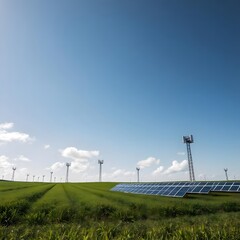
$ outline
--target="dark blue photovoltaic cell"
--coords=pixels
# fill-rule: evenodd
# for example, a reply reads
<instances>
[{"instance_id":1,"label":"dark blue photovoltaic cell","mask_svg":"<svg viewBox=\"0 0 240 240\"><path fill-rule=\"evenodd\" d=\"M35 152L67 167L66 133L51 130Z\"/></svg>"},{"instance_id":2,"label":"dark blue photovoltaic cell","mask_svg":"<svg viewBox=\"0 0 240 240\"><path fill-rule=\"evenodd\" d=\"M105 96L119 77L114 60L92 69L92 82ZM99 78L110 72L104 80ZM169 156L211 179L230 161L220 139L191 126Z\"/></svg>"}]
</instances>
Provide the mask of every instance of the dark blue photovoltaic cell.
<instances>
[{"instance_id":1,"label":"dark blue photovoltaic cell","mask_svg":"<svg viewBox=\"0 0 240 240\"><path fill-rule=\"evenodd\" d=\"M193 182L192 185L194 186L200 184L197 182Z\"/></svg>"},{"instance_id":2,"label":"dark blue photovoltaic cell","mask_svg":"<svg viewBox=\"0 0 240 240\"><path fill-rule=\"evenodd\" d=\"M169 191L168 196L175 195L176 191L176 189L181 189L176 186L172 186L171 189L169 189L168 193Z\"/></svg>"},{"instance_id":3,"label":"dark blue photovoltaic cell","mask_svg":"<svg viewBox=\"0 0 240 240\"><path fill-rule=\"evenodd\" d=\"M136 183L132 184L128 183L124 184L118 184L110 190L115 191L131 193L140 194L161 195L161 196L182 197L186 195L184 194L191 193L207 194L211 191L221 192L240 192L240 182L228 181L200 182L194 181L196 182L172 182L150 183Z\"/></svg>"},{"instance_id":4,"label":"dark blue photovoltaic cell","mask_svg":"<svg viewBox=\"0 0 240 240\"><path fill-rule=\"evenodd\" d=\"M204 186L198 186L196 187L190 192L195 193L196 193L200 192L203 187Z\"/></svg>"},{"instance_id":5,"label":"dark blue photovoltaic cell","mask_svg":"<svg viewBox=\"0 0 240 240\"><path fill-rule=\"evenodd\" d=\"M173 189L174 190L170 192L169 196L173 196L182 188L180 187L176 187Z\"/></svg>"},{"instance_id":6,"label":"dark blue photovoltaic cell","mask_svg":"<svg viewBox=\"0 0 240 240\"><path fill-rule=\"evenodd\" d=\"M207 187L203 187L200 192L201 193L209 193L210 189L211 191L211 186L205 186Z\"/></svg>"},{"instance_id":7,"label":"dark blue photovoltaic cell","mask_svg":"<svg viewBox=\"0 0 240 240\"><path fill-rule=\"evenodd\" d=\"M187 183L183 182L181 182L180 181L179 186L185 185Z\"/></svg>"},{"instance_id":8,"label":"dark blue photovoltaic cell","mask_svg":"<svg viewBox=\"0 0 240 240\"><path fill-rule=\"evenodd\" d=\"M175 187L170 187L168 188L161 194L165 195L169 195L169 194L174 188Z\"/></svg>"},{"instance_id":9,"label":"dark blue photovoltaic cell","mask_svg":"<svg viewBox=\"0 0 240 240\"><path fill-rule=\"evenodd\" d=\"M189 188L190 187L183 187L173 196L179 197L183 197L187 192Z\"/></svg>"},{"instance_id":10,"label":"dark blue photovoltaic cell","mask_svg":"<svg viewBox=\"0 0 240 240\"><path fill-rule=\"evenodd\" d=\"M228 190L231 191L237 191L239 187L240 186L233 186Z\"/></svg>"},{"instance_id":11,"label":"dark blue photovoltaic cell","mask_svg":"<svg viewBox=\"0 0 240 240\"><path fill-rule=\"evenodd\" d=\"M218 185L215 189L214 187L214 191L220 191L223 187L223 185Z\"/></svg>"},{"instance_id":12,"label":"dark blue photovoltaic cell","mask_svg":"<svg viewBox=\"0 0 240 240\"><path fill-rule=\"evenodd\" d=\"M224 186L221 190L222 191L228 191L229 190L231 186L227 185L228 186Z\"/></svg>"}]
</instances>

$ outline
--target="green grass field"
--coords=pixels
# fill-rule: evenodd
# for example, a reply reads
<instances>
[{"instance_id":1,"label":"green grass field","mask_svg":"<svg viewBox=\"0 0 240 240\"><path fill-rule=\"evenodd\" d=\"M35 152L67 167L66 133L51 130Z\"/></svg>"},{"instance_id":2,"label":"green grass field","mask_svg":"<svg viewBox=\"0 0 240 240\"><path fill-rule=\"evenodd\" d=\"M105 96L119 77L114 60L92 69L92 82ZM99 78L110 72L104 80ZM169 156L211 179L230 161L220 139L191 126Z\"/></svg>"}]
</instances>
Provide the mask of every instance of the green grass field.
<instances>
[{"instance_id":1,"label":"green grass field","mask_svg":"<svg viewBox=\"0 0 240 240\"><path fill-rule=\"evenodd\" d=\"M109 191L116 183L67 183L62 184L40 183L27 183L0 181L0 239L97 239L198 239L240 239L240 194L230 194L190 195L184 198L173 198L135 194L129 194Z\"/></svg>"}]
</instances>

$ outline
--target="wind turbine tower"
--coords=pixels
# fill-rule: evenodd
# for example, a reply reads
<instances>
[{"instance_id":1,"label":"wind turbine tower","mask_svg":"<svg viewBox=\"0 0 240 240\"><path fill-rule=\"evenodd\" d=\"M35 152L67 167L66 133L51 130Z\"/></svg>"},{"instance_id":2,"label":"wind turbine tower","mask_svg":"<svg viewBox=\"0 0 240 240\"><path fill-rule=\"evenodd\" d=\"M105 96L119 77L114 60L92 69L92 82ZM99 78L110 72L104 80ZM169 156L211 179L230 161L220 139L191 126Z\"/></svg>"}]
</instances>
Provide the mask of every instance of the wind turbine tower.
<instances>
[{"instance_id":1,"label":"wind turbine tower","mask_svg":"<svg viewBox=\"0 0 240 240\"><path fill-rule=\"evenodd\" d=\"M42 182L44 182L45 175L43 175Z\"/></svg>"},{"instance_id":2,"label":"wind turbine tower","mask_svg":"<svg viewBox=\"0 0 240 240\"><path fill-rule=\"evenodd\" d=\"M228 173L228 168L224 168L225 173L226 177L227 182L228 180L228 175L227 171Z\"/></svg>"},{"instance_id":3,"label":"wind turbine tower","mask_svg":"<svg viewBox=\"0 0 240 240\"><path fill-rule=\"evenodd\" d=\"M29 174L27 174L26 181L27 182L28 182Z\"/></svg>"},{"instance_id":4,"label":"wind turbine tower","mask_svg":"<svg viewBox=\"0 0 240 240\"><path fill-rule=\"evenodd\" d=\"M100 167L99 172L99 182L102 182L102 165L104 162L104 160L98 160L98 163Z\"/></svg>"},{"instance_id":5,"label":"wind turbine tower","mask_svg":"<svg viewBox=\"0 0 240 240\"><path fill-rule=\"evenodd\" d=\"M33 181L34 183L35 176L34 174L33 177Z\"/></svg>"},{"instance_id":6,"label":"wind turbine tower","mask_svg":"<svg viewBox=\"0 0 240 240\"><path fill-rule=\"evenodd\" d=\"M140 168L138 167L136 167L137 173L137 182L141 181L139 179L139 174Z\"/></svg>"},{"instance_id":7,"label":"wind turbine tower","mask_svg":"<svg viewBox=\"0 0 240 240\"><path fill-rule=\"evenodd\" d=\"M53 172L52 170L50 173L50 182L52 182L52 178Z\"/></svg>"},{"instance_id":8,"label":"wind turbine tower","mask_svg":"<svg viewBox=\"0 0 240 240\"><path fill-rule=\"evenodd\" d=\"M38 183L40 178L38 175Z\"/></svg>"},{"instance_id":9,"label":"wind turbine tower","mask_svg":"<svg viewBox=\"0 0 240 240\"><path fill-rule=\"evenodd\" d=\"M13 170L12 177L12 181L14 181L15 171L16 171L16 167L13 167L12 170Z\"/></svg>"},{"instance_id":10,"label":"wind turbine tower","mask_svg":"<svg viewBox=\"0 0 240 240\"><path fill-rule=\"evenodd\" d=\"M193 139L193 135L189 135L191 136L183 136L183 142L186 143L187 148L188 160L189 171L190 177L190 181L195 181L195 177L194 173L193 162L192 157L190 144L194 142Z\"/></svg>"},{"instance_id":11,"label":"wind turbine tower","mask_svg":"<svg viewBox=\"0 0 240 240\"><path fill-rule=\"evenodd\" d=\"M66 163L67 168L66 177L66 183L68 183L69 169L69 168L71 165L71 163Z\"/></svg>"}]
</instances>

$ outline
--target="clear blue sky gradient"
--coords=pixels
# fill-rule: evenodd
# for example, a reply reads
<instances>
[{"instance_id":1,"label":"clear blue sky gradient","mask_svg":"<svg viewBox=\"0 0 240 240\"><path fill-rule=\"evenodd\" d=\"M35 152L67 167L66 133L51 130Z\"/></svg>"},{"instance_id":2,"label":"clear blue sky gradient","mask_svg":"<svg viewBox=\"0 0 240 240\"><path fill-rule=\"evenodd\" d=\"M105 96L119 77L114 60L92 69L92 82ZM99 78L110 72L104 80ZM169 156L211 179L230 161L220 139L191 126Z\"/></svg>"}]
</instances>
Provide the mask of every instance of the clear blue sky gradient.
<instances>
[{"instance_id":1,"label":"clear blue sky gradient","mask_svg":"<svg viewBox=\"0 0 240 240\"><path fill-rule=\"evenodd\" d=\"M170 166L173 160L181 161L187 158L176 152L185 152L185 147L181 141L181 135L194 134L195 142L192 146L194 165L197 179L204 175L207 179L224 179L223 167L229 167L229 178L240 178L240 106L240 2L236 0L225 1L213 0L194 1L190 0L100 0L37 0L33 1L21 0L0 0L0 122L14 122L16 131L26 132L37 139L30 145L14 143L0 146L0 155L5 155L11 158L21 154L28 156L33 161L27 166L29 171L47 173L46 167L57 161L67 161L59 155L59 150L70 146L85 150L99 150L104 161L103 171L110 173L113 168L135 171L137 162L152 156L161 160L160 164L166 168ZM151 173L155 168L147 168L141 171L142 180L155 180L188 179L188 175L184 173L152 177ZM97 167L86 173L97 177ZM82 181L81 176L73 173L72 180ZM41 147L45 144L52 145L48 152Z\"/></svg>"}]
</instances>

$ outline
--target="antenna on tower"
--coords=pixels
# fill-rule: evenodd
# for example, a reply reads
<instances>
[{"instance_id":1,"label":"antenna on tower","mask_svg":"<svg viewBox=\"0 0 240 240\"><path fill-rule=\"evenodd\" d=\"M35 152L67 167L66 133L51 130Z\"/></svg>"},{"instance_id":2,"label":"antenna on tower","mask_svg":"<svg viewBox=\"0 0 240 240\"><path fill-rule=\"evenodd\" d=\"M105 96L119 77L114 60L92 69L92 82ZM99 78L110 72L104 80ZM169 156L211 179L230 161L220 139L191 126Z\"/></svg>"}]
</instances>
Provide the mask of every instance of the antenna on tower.
<instances>
[{"instance_id":1,"label":"antenna on tower","mask_svg":"<svg viewBox=\"0 0 240 240\"><path fill-rule=\"evenodd\" d=\"M227 171L228 173L228 168L224 168L225 173L226 177L227 182L228 180L228 175Z\"/></svg>"},{"instance_id":2,"label":"antenna on tower","mask_svg":"<svg viewBox=\"0 0 240 240\"><path fill-rule=\"evenodd\" d=\"M52 177L53 171L51 171L50 174L50 182L52 182Z\"/></svg>"},{"instance_id":3,"label":"antenna on tower","mask_svg":"<svg viewBox=\"0 0 240 240\"><path fill-rule=\"evenodd\" d=\"M27 174L26 181L27 182L28 182L29 174Z\"/></svg>"},{"instance_id":4,"label":"antenna on tower","mask_svg":"<svg viewBox=\"0 0 240 240\"><path fill-rule=\"evenodd\" d=\"M99 174L99 182L102 182L102 165L104 162L104 160L98 160L98 164L100 165Z\"/></svg>"},{"instance_id":5,"label":"antenna on tower","mask_svg":"<svg viewBox=\"0 0 240 240\"><path fill-rule=\"evenodd\" d=\"M138 167L136 167L137 173L137 182L139 182L139 174L140 168Z\"/></svg>"},{"instance_id":6,"label":"antenna on tower","mask_svg":"<svg viewBox=\"0 0 240 240\"><path fill-rule=\"evenodd\" d=\"M190 177L190 181L195 181L195 177L194 172L193 163L191 151L190 144L194 142L193 139L193 135L189 135L191 136L183 136L183 142L186 143L187 148L188 160L189 171Z\"/></svg>"},{"instance_id":7,"label":"antenna on tower","mask_svg":"<svg viewBox=\"0 0 240 240\"><path fill-rule=\"evenodd\" d=\"M12 175L12 181L14 181L15 171L16 171L16 167L12 167L13 172Z\"/></svg>"},{"instance_id":8,"label":"antenna on tower","mask_svg":"<svg viewBox=\"0 0 240 240\"><path fill-rule=\"evenodd\" d=\"M66 177L66 183L68 183L68 178L69 172L69 168L71 165L71 163L66 163L67 168Z\"/></svg>"},{"instance_id":9,"label":"antenna on tower","mask_svg":"<svg viewBox=\"0 0 240 240\"><path fill-rule=\"evenodd\" d=\"M44 181L45 175L43 175L42 180L43 183Z\"/></svg>"}]
</instances>

